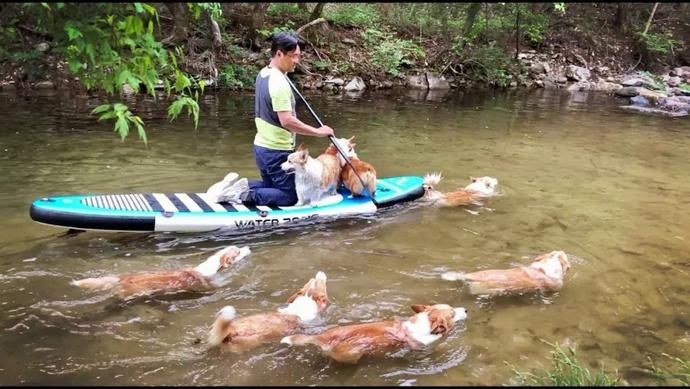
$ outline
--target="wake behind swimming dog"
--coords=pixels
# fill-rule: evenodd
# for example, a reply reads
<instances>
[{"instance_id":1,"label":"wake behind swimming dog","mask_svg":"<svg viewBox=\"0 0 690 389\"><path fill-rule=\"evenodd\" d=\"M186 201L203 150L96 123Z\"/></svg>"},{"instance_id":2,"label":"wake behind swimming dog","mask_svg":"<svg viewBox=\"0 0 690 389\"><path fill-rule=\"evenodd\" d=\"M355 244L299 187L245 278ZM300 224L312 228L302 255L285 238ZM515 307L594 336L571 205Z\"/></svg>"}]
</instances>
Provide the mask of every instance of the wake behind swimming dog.
<instances>
[{"instance_id":1,"label":"wake behind swimming dog","mask_svg":"<svg viewBox=\"0 0 690 389\"><path fill-rule=\"evenodd\" d=\"M470 293L475 294L495 295L500 294L512 294L536 292L555 292L562 289L565 276L570 267L570 262L566 254L562 251L553 251L548 253L537 256L532 264L509 269L485 270L471 273L449 272L442 274L443 279L451 281L464 281L469 285Z\"/></svg>"},{"instance_id":2,"label":"wake behind swimming dog","mask_svg":"<svg viewBox=\"0 0 690 389\"><path fill-rule=\"evenodd\" d=\"M333 327L317 335L296 334L284 337L280 342L289 345L305 345L310 344L318 346L323 354L339 362L356 364L363 356L372 355L380 355L405 349L416 350L422 349L435 343L445 336L454 326L457 321L465 320L468 312L463 308L454 308L445 304L426 305L416 304L411 307L417 313L405 320L389 320L376 322Z\"/></svg>"},{"instance_id":3,"label":"wake behind swimming dog","mask_svg":"<svg viewBox=\"0 0 690 389\"><path fill-rule=\"evenodd\" d=\"M194 268L188 268L127 275L120 275L81 279L72 281L71 284L85 289L98 290L116 290L121 298L127 299L145 295L195 290L209 290L218 286L215 281L215 277L219 271L225 269L247 257L251 251L248 247L229 246L213 254L205 261Z\"/></svg>"}]
</instances>

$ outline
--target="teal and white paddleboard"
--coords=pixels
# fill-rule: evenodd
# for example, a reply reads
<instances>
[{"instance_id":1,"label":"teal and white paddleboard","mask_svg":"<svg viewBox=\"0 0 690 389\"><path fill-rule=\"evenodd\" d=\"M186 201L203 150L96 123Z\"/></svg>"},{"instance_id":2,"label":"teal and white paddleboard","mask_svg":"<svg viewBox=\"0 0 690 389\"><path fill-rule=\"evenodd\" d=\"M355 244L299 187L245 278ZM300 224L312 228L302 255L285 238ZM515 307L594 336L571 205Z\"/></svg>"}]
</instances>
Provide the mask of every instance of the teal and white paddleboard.
<instances>
[{"instance_id":1,"label":"teal and white paddleboard","mask_svg":"<svg viewBox=\"0 0 690 389\"><path fill-rule=\"evenodd\" d=\"M375 197L354 197L345 189L339 189L338 194L323 198L314 206L258 206L211 202L204 193L157 193L101 194L58 196L43 198L33 201L30 211L31 218L38 223L80 230L136 232L199 232L219 229L248 230L282 225L298 221L315 219L319 217L362 214L373 214L380 208L420 198L423 194L423 178L419 176L378 178Z\"/></svg>"}]
</instances>

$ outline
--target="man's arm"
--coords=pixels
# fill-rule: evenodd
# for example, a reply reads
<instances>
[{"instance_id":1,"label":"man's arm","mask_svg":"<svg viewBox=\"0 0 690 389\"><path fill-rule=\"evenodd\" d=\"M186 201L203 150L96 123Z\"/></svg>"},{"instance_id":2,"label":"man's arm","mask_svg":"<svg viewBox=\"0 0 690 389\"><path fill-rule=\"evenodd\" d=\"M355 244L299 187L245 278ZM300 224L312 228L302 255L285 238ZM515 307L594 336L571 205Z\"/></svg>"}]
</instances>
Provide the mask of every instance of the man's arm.
<instances>
[{"instance_id":1,"label":"man's arm","mask_svg":"<svg viewBox=\"0 0 690 389\"><path fill-rule=\"evenodd\" d=\"M334 132L332 128L328 126L323 126L318 128L308 125L292 115L291 111L278 111L277 113L282 127L301 135L305 135L323 137L334 135Z\"/></svg>"}]
</instances>

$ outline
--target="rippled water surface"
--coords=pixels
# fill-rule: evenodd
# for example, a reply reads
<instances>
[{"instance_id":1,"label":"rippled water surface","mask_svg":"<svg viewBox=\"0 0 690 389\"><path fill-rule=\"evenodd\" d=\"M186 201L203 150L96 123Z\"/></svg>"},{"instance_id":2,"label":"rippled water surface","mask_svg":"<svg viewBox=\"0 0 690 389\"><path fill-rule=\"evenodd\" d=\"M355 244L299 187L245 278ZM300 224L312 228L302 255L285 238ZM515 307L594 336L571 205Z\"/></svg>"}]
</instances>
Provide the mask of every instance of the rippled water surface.
<instances>
[{"instance_id":1,"label":"rippled water surface","mask_svg":"<svg viewBox=\"0 0 690 389\"><path fill-rule=\"evenodd\" d=\"M196 132L188 119L169 123L163 109L141 101L138 110L147 122L149 147L132 136L122 143L107 123L100 123L87 114L99 101L67 94L0 95L0 202L0 306L0 384L298 385L498 385L510 382L512 366L522 371L550 365L550 347L541 340L575 345L586 366L621 371L646 364L648 356L664 367L663 352L688 360L690 337L690 199L690 120L633 116L617 109L611 96L536 92L515 94L454 93L445 95L377 93L357 97L308 95L316 112L342 136L356 135L360 157L375 165L380 177L443 171L442 191L465 186L470 175L497 176L504 193L475 214L462 209L433 209L416 203L398 205L376 215L240 235L223 233L184 234L66 233L64 229L36 224L28 216L30 202L36 198L56 194L203 191L231 170L250 177L258 176L251 149L253 135L253 95L208 94L202 103L202 119ZM326 272L332 304L324 315L322 327L411 315L410 304L435 302L467 307L469 319L433 350L361 361L356 367L329 362L313 348L293 349L273 343L239 356L205 349L204 339L217 311L226 304L236 306L239 315L274 310L319 270ZM194 266L214 251L230 244L249 245L254 252L247 261L229 271L227 284L212 293L160 297L124 303L105 293L86 293L68 284L75 278ZM573 263L560 294L486 299L474 297L460 284L439 279L446 270L470 271L526 264L535 256L556 249L567 251ZM327 147L325 139L300 137L313 150Z\"/></svg>"}]
</instances>

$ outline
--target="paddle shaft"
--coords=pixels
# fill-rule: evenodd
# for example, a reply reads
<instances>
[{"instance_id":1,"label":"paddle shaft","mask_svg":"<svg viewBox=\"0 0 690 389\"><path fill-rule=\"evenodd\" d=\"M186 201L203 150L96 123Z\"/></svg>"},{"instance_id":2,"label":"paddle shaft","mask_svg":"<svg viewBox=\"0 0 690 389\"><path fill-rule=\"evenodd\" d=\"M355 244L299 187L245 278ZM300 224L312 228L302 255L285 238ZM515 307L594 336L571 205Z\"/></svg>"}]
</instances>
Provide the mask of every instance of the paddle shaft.
<instances>
[{"instance_id":1,"label":"paddle shaft","mask_svg":"<svg viewBox=\"0 0 690 389\"><path fill-rule=\"evenodd\" d=\"M347 155L342 151L336 141L334 136L330 135L328 137L331 142L339 153L350 167L361 183L364 191L366 190L366 185L363 180L357 172L351 162ZM299 97L305 105L313 117L319 125L319 126L323 126L323 123L314 111L294 85L289 78L285 74L285 77L292 89ZM368 195L371 196L371 194Z\"/></svg>"}]
</instances>

